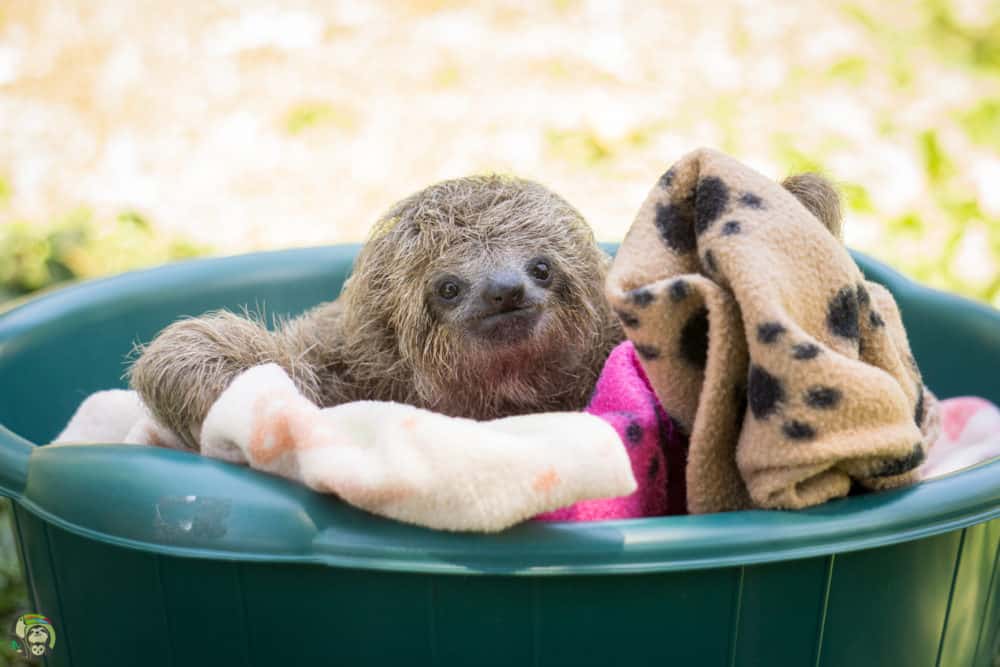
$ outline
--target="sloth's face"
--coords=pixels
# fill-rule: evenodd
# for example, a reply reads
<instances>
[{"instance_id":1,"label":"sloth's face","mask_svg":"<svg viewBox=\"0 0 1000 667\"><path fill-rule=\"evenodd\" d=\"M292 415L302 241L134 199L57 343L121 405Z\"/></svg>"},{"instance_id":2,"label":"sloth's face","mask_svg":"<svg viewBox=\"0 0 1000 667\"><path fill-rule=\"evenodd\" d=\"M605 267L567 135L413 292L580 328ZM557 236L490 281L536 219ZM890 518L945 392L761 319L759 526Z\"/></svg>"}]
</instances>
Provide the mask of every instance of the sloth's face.
<instances>
[{"instance_id":1,"label":"sloth's face","mask_svg":"<svg viewBox=\"0 0 1000 667\"><path fill-rule=\"evenodd\" d=\"M31 643L46 643L48 640L48 633L44 628L38 627L31 627L26 634L26 639Z\"/></svg>"},{"instance_id":2,"label":"sloth's face","mask_svg":"<svg viewBox=\"0 0 1000 667\"><path fill-rule=\"evenodd\" d=\"M562 278L553 260L543 254L529 257L506 257L493 259L451 270L433 272L427 283L427 303L440 322L483 345L507 347L528 341L538 334L547 311L552 307L553 293Z\"/></svg>"}]
</instances>

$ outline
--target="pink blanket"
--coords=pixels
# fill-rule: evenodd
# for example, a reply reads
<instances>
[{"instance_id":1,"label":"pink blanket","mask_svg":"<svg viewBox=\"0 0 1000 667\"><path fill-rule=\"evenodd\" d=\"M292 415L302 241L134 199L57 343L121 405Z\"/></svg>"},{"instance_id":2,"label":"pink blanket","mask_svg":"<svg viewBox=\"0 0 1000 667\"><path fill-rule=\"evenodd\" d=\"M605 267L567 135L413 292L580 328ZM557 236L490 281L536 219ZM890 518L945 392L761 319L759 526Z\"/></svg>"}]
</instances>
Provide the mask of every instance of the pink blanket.
<instances>
[{"instance_id":1,"label":"pink blanket","mask_svg":"<svg viewBox=\"0 0 1000 667\"><path fill-rule=\"evenodd\" d=\"M601 417L615 428L629 456L638 489L630 495L616 498L581 501L571 506L540 515L538 519L583 521L607 519L643 517L686 513L684 473L686 465L687 439L662 409L636 356L633 344L628 340L615 348L606 362L587 410L591 414Z\"/></svg>"}]
</instances>

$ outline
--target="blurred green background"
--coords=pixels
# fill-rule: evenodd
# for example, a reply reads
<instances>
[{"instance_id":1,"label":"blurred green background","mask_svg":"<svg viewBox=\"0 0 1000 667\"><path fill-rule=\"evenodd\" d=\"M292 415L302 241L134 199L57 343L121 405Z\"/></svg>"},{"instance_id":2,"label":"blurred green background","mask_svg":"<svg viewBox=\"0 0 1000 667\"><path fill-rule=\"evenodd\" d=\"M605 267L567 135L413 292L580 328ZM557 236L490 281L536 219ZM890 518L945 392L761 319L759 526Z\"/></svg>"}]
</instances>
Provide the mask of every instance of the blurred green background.
<instances>
[{"instance_id":1,"label":"blurred green background","mask_svg":"<svg viewBox=\"0 0 1000 667\"><path fill-rule=\"evenodd\" d=\"M805 170L821 171L838 182L846 199L846 240L922 282L1000 307L1000 4L992 0L824 1L629 2L566 0L464 3L436 0L398 2L298 1L90 3L85 0L8 0L0 5L0 305L53 285L194 256L363 239L371 222L395 200L436 180L484 171L510 172L544 182L579 207L603 240L620 240L657 175L686 151L704 145L722 148L774 178ZM25 603L8 529L0 532L0 616Z\"/></svg>"}]
</instances>

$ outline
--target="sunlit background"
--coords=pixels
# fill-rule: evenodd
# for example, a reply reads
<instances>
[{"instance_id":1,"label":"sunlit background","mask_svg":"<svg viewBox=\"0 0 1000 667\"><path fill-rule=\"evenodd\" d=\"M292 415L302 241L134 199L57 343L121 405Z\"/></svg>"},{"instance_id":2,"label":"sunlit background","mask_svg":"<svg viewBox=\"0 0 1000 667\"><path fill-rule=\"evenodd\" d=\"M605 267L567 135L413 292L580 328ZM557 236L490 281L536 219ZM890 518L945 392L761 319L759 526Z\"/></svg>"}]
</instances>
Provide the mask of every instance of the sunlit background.
<instances>
[{"instance_id":1,"label":"sunlit background","mask_svg":"<svg viewBox=\"0 0 1000 667\"><path fill-rule=\"evenodd\" d=\"M509 172L543 181L578 206L604 240L620 239L656 177L686 150L703 145L720 147L775 178L800 170L820 170L840 182L848 203L847 241L929 284L1000 305L1000 3L990 0L895 2L645 2L579 1L462 3L428 0L395 3L345 2L6 0L0 4L0 289L7 298L68 278L87 277L190 256L361 240L374 219L395 200L439 179L487 171Z\"/></svg>"},{"instance_id":2,"label":"sunlit background","mask_svg":"<svg viewBox=\"0 0 1000 667\"><path fill-rule=\"evenodd\" d=\"M578 206L603 240L620 240L658 174L686 151L704 145L719 147L776 179L803 170L819 170L839 182L847 202L846 240L928 284L1000 306L1000 3L990 0L732 2L569 0L463 3L429 0L398 2L195 0L3 0L0 4L0 303L71 278L90 277L192 256L362 240L373 220L395 200L437 180L486 171L512 173L542 181ZM16 587L16 565L5 572Z\"/></svg>"}]
</instances>

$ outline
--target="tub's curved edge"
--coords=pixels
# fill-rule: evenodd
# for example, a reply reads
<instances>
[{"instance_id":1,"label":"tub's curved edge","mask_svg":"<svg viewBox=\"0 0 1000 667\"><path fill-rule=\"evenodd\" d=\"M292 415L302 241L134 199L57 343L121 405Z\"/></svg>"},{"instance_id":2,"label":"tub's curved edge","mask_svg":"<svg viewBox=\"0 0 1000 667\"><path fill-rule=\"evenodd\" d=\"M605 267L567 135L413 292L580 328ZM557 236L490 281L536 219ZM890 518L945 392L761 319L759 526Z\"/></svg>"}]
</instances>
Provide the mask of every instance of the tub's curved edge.
<instances>
[{"instance_id":1,"label":"tub's curved edge","mask_svg":"<svg viewBox=\"0 0 1000 667\"><path fill-rule=\"evenodd\" d=\"M258 273L268 271L270 276L296 275L316 264L336 260L352 260L360 248L360 244L336 244L324 246L284 249L237 255L193 258L97 278L73 281L53 286L40 292L16 299L0 312L0 342L14 337L55 313L61 315L78 312L109 297L108 287L114 287L114 300L125 300L146 295L152 290L163 290L187 283L199 276L206 267L217 267L220 276L215 283L220 283L231 277L243 276L249 268Z\"/></svg>"},{"instance_id":2,"label":"tub's curved edge","mask_svg":"<svg viewBox=\"0 0 1000 667\"><path fill-rule=\"evenodd\" d=\"M748 566L842 554L903 543L950 532L1000 518L1000 505L993 505L974 512L915 526L887 535L846 536L820 544L762 549L763 545L714 557L666 559L632 553L626 562L569 562L529 563L514 567L500 559L485 558L482 553L454 562L434 559L425 554L410 558L376 553L379 549L341 549L341 553L252 553L158 544L125 538L79 526L47 511L27 498L13 501L39 519L78 536L116 546L164 556L252 563L297 564L318 565L350 569L418 574L450 575L535 576L618 575L678 572ZM607 530L644 519L632 519L591 523ZM565 522L550 522L553 526L570 527L581 525Z\"/></svg>"}]
</instances>

